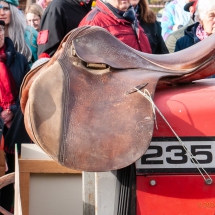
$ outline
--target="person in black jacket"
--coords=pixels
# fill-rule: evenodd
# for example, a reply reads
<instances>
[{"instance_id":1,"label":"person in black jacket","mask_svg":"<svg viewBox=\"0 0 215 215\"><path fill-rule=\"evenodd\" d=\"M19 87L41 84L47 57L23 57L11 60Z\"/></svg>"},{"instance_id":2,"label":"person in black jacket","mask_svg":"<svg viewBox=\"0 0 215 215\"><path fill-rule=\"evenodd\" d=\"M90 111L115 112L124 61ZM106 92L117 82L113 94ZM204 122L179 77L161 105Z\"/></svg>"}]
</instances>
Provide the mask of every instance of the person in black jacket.
<instances>
[{"instance_id":1,"label":"person in black jacket","mask_svg":"<svg viewBox=\"0 0 215 215\"><path fill-rule=\"evenodd\" d=\"M213 0L208 0L206 1L202 0L198 0L195 16L195 17L198 22L190 26L185 29L185 35L176 42L175 52L185 49L197 43L206 38L212 34L215 33L215 1Z\"/></svg>"},{"instance_id":2,"label":"person in black jacket","mask_svg":"<svg viewBox=\"0 0 215 215\"><path fill-rule=\"evenodd\" d=\"M37 41L38 45L38 58L48 57L52 57L60 44L65 35L72 30L78 27L79 24L82 19L91 9L92 0L53 0L48 6L45 11L42 17L40 30Z\"/></svg>"},{"instance_id":3,"label":"person in black jacket","mask_svg":"<svg viewBox=\"0 0 215 215\"><path fill-rule=\"evenodd\" d=\"M0 129L3 130L4 142L0 142L4 144L4 147L0 146L5 150L8 169L6 170L6 174L14 172L14 149L15 143L31 142L31 141L25 129L24 124L23 115L20 110L19 97L19 90L23 79L29 70L29 66L26 57L16 51L13 43L11 39L7 37L4 37L5 31L4 27L6 23L0 19L0 96L0 117L1 125ZM14 189L12 184L1 189L1 198L0 205L4 208L9 211L11 208L13 201L13 195Z\"/></svg>"},{"instance_id":4,"label":"person in black jacket","mask_svg":"<svg viewBox=\"0 0 215 215\"><path fill-rule=\"evenodd\" d=\"M161 28L160 24L156 21L156 16L154 12L149 8L148 0L130 0L130 3L134 6L136 10L138 15L138 19L140 23L140 25L144 30L148 38L152 50L152 54L165 54L169 53L169 52L161 35Z\"/></svg>"},{"instance_id":5,"label":"person in black jacket","mask_svg":"<svg viewBox=\"0 0 215 215\"><path fill-rule=\"evenodd\" d=\"M197 36L196 33L196 31L199 25L199 22L197 22L193 24L192 25L187 27L184 31L184 36L177 40L175 48L175 52L185 49L201 41Z\"/></svg>"}]
</instances>

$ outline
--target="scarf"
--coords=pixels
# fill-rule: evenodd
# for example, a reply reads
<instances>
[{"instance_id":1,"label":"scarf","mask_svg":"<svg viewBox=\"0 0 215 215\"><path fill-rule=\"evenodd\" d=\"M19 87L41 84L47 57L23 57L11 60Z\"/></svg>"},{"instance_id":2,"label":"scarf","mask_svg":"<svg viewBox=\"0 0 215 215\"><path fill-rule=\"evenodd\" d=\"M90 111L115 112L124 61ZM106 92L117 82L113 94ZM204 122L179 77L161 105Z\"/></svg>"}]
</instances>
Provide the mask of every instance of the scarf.
<instances>
[{"instance_id":1,"label":"scarf","mask_svg":"<svg viewBox=\"0 0 215 215\"><path fill-rule=\"evenodd\" d=\"M132 27L136 34L137 38L139 38L139 28L138 23L137 14L136 14L138 10L138 5L134 8L131 4L128 9L126 10L128 11L123 12L125 11L119 11L118 13L126 20L132 23Z\"/></svg>"},{"instance_id":2,"label":"scarf","mask_svg":"<svg viewBox=\"0 0 215 215\"><path fill-rule=\"evenodd\" d=\"M4 45L1 49L0 47L0 105L1 109L10 109L10 106L14 104L15 104L15 98L17 97L18 93L16 86L15 80L14 80L12 75L8 69L5 63L6 63L6 56L5 51L5 47Z\"/></svg>"},{"instance_id":3,"label":"scarf","mask_svg":"<svg viewBox=\"0 0 215 215\"><path fill-rule=\"evenodd\" d=\"M209 36L205 31L202 26L203 25L199 24L196 30L196 36L201 40L203 40Z\"/></svg>"},{"instance_id":4,"label":"scarf","mask_svg":"<svg viewBox=\"0 0 215 215\"><path fill-rule=\"evenodd\" d=\"M130 22L138 41L139 41L139 26L138 22L139 22L137 18L137 14L136 14L138 9L138 5L134 8L131 4L129 7L126 11L122 11L114 7L109 3L105 0L101 0L114 14L116 17L122 19L122 18Z\"/></svg>"}]
</instances>

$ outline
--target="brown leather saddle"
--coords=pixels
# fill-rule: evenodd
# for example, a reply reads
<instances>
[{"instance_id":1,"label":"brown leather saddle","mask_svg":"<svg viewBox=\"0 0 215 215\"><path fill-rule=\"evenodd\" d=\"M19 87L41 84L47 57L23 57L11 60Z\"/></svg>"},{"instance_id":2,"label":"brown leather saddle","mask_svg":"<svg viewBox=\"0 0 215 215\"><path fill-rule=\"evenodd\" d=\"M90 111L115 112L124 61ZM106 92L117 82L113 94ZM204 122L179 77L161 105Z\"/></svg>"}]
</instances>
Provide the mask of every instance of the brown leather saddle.
<instances>
[{"instance_id":1,"label":"brown leather saddle","mask_svg":"<svg viewBox=\"0 0 215 215\"><path fill-rule=\"evenodd\" d=\"M214 74L215 35L209 37L193 47L177 53L165 55L151 55L134 50L118 40L107 31L99 27L84 26L71 31L63 40L57 52L49 62L34 69L26 76L21 89L21 105L25 118L25 123L28 133L34 142L43 148L45 152L62 165L74 169L85 171L107 171L122 168L134 162L144 154L150 144L153 133L154 123L154 116L150 103L137 92L134 87L148 90L153 98L157 84L166 84L185 83Z\"/></svg>"}]
</instances>

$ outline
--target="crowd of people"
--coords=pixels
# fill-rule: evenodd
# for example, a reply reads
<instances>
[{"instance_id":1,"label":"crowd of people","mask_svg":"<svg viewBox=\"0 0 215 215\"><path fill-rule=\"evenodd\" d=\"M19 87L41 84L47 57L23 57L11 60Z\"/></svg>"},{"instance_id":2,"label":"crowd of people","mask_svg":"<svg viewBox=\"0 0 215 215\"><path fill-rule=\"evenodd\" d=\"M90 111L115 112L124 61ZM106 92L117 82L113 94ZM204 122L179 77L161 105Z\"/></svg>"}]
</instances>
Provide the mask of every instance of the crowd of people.
<instances>
[{"instance_id":1,"label":"crowd of people","mask_svg":"<svg viewBox=\"0 0 215 215\"><path fill-rule=\"evenodd\" d=\"M167 4L163 14L161 23L162 31L162 35L166 45L170 53L179 51L188 48L206 38L215 32L215 2L212 0L203 1L203 0L174 0ZM178 19L178 14L181 9L188 15L189 19L185 19L185 15L181 16L181 20ZM181 8L174 6L179 5L180 1Z\"/></svg>"},{"instance_id":2,"label":"crowd of people","mask_svg":"<svg viewBox=\"0 0 215 215\"><path fill-rule=\"evenodd\" d=\"M18 9L19 4L18 0L1 0L0 5L0 90L1 95L0 100L0 110L1 142L0 146L1 152L5 151L5 161L2 163L2 153L0 153L0 174L7 174L14 171L14 143L32 142L25 131L23 116L20 109L19 100L19 89L23 79L32 66L38 59L51 58L54 54L65 35L72 30L80 26L88 25L95 26L100 26L108 31L121 41L133 48L139 51L151 54L165 54L182 50L189 47L211 35L215 30L215 0L174 0L166 5L163 14L161 24L156 21L156 15L149 7L148 0L96 0L96 7L92 8L92 0L36 0L36 2L26 7L24 12ZM13 186L9 185L1 190L0 194L1 198L0 205L10 212L13 202Z\"/></svg>"}]
</instances>

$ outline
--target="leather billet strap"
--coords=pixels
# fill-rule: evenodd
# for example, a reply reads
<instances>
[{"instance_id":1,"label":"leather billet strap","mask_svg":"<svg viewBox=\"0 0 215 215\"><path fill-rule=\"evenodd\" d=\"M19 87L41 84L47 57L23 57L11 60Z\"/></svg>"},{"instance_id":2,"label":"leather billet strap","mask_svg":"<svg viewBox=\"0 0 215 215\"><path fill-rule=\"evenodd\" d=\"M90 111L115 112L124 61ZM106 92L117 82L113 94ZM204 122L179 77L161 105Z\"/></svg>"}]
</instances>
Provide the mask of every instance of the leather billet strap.
<instances>
[{"instance_id":1,"label":"leather billet strap","mask_svg":"<svg viewBox=\"0 0 215 215\"><path fill-rule=\"evenodd\" d=\"M11 173L6 175L5 175L1 177L0 178L0 189L1 189L6 186L15 182L15 173ZM2 213L4 215L13 215L13 214L9 212L0 206L0 213Z\"/></svg>"},{"instance_id":2,"label":"leather billet strap","mask_svg":"<svg viewBox=\"0 0 215 215\"><path fill-rule=\"evenodd\" d=\"M15 182L15 173L12 173L5 175L1 177L0 178L0 189L10 184Z\"/></svg>"},{"instance_id":3,"label":"leather billet strap","mask_svg":"<svg viewBox=\"0 0 215 215\"><path fill-rule=\"evenodd\" d=\"M13 214L9 212L0 206L0 213L2 213L4 215L13 215Z\"/></svg>"}]
</instances>

